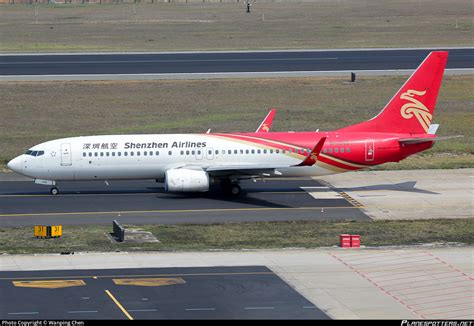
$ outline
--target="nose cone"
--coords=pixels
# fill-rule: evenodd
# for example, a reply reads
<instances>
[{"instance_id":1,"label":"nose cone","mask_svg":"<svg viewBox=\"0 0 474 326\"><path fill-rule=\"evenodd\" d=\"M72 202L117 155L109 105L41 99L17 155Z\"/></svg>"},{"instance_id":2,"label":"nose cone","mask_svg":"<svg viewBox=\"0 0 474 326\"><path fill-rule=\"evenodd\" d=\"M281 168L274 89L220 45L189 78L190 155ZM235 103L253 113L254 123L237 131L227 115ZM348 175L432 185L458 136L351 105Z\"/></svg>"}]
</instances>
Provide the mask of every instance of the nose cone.
<instances>
[{"instance_id":1,"label":"nose cone","mask_svg":"<svg viewBox=\"0 0 474 326\"><path fill-rule=\"evenodd\" d=\"M21 172L22 168L22 165L20 157L17 157L15 158L9 162L8 161L7 167L11 170L15 172Z\"/></svg>"}]
</instances>

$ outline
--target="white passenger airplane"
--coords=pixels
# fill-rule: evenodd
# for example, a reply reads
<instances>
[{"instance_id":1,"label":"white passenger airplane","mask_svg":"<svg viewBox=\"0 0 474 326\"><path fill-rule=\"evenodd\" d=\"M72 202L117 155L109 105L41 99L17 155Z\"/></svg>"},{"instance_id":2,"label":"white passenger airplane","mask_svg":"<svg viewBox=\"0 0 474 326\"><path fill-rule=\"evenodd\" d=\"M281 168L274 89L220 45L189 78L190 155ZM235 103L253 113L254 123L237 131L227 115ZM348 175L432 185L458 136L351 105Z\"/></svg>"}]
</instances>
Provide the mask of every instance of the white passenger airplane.
<instances>
[{"instance_id":1,"label":"white passenger airplane","mask_svg":"<svg viewBox=\"0 0 474 326\"><path fill-rule=\"evenodd\" d=\"M35 183L52 186L50 194L58 194L57 182L67 180L154 179L165 184L165 190L175 192L199 192L208 191L212 183L219 183L225 192L235 195L240 193L239 180L275 177L318 176L357 170L389 162L397 162L411 155L431 148L438 138L434 135L437 125L431 124L437 97L448 56L447 52L437 51L430 53L419 67L377 116L367 121L333 131L325 132L268 132L276 110L272 109L255 133L234 133L228 134L214 133L194 134L110 135L67 138L49 141L35 146L8 163L8 167L12 170L35 179Z\"/></svg>"},{"instance_id":2,"label":"white passenger airplane","mask_svg":"<svg viewBox=\"0 0 474 326\"><path fill-rule=\"evenodd\" d=\"M284 174L273 169L278 168L287 168L293 159L284 160L279 164L267 167L259 164L259 158L254 154L263 154L269 158L281 152L277 149L256 149L248 143L234 144L230 151L227 141L218 134L211 134L210 130L205 134L171 135L128 135L73 137L49 141L32 147L23 154L10 161L7 166L11 170L34 179L35 184L51 185L50 194L59 195L58 181L101 180L154 179L158 182L165 182L165 191L176 192L201 192L209 190L209 186L217 180L226 192L237 196L241 191L238 180ZM277 109L272 108L255 132L255 134L269 132ZM235 157L248 157L245 163L235 163ZM318 142L320 151L325 138ZM233 177L238 170L242 175Z\"/></svg>"}]
</instances>

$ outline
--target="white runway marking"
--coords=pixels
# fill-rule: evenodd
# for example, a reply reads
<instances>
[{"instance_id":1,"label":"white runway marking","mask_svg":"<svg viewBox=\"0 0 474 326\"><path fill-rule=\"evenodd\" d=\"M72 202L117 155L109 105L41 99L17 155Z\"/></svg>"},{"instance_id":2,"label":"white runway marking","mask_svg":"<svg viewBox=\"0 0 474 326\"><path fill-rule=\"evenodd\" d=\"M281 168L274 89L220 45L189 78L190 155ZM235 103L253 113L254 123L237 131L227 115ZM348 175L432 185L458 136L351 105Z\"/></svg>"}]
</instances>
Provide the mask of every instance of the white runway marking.
<instances>
[{"instance_id":1,"label":"white runway marking","mask_svg":"<svg viewBox=\"0 0 474 326\"><path fill-rule=\"evenodd\" d=\"M248 310L271 310L276 308L273 307L246 307L243 309Z\"/></svg>"},{"instance_id":2,"label":"white runway marking","mask_svg":"<svg viewBox=\"0 0 474 326\"><path fill-rule=\"evenodd\" d=\"M74 314L89 313L97 313L99 312L95 310L91 311L93 310L89 311L68 311L69 314Z\"/></svg>"},{"instance_id":3,"label":"white runway marking","mask_svg":"<svg viewBox=\"0 0 474 326\"><path fill-rule=\"evenodd\" d=\"M343 199L343 198L340 194L329 188L324 186L320 186L316 187L301 187L301 188L314 198L317 199Z\"/></svg>"}]
</instances>

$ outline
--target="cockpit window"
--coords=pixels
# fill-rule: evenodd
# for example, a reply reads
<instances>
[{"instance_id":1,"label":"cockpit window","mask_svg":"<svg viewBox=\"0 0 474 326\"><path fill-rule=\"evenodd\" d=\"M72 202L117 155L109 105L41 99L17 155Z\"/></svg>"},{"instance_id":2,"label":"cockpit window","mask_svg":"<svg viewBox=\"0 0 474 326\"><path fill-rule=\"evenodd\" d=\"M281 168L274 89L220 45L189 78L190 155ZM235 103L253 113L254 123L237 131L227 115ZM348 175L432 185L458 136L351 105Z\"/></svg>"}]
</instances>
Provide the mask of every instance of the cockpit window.
<instances>
[{"instance_id":1,"label":"cockpit window","mask_svg":"<svg viewBox=\"0 0 474 326\"><path fill-rule=\"evenodd\" d=\"M44 151L37 151L28 150L24 153L27 155L30 155L35 157L38 156L44 155Z\"/></svg>"}]
</instances>

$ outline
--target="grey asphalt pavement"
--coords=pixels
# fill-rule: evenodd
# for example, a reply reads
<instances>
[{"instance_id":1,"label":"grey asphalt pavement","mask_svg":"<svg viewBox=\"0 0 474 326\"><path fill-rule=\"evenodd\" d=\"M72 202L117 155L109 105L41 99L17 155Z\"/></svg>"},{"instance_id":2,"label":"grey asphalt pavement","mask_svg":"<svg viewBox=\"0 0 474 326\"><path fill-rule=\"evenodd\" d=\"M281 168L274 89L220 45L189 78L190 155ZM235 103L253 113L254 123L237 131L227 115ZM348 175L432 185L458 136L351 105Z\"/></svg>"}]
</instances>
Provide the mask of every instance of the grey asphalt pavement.
<instances>
[{"instance_id":1,"label":"grey asphalt pavement","mask_svg":"<svg viewBox=\"0 0 474 326\"><path fill-rule=\"evenodd\" d=\"M356 204L316 180L308 179L270 180L254 183L250 181L241 183L243 194L236 198L221 195L218 188L208 193L188 194L174 194L164 192L163 185L150 180L124 181L109 181L109 186L102 182L64 182L59 185L61 192L58 196L49 195L49 187L34 184L32 181L17 181L13 180L0 182L0 226L28 226L40 223L50 225L59 223L64 225L107 224L116 219L121 223L136 224L217 223L226 222L275 221L302 220L344 220L369 219Z\"/></svg>"},{"instance_id":2,"label":"grey asphalt pavement","mask_svg":"<svg viewBox=\"0 0 474 326\"><path fill-rule=\"evenodd\" d=\"M431 50L443 50L441 49L379 49L375 50L280 51L240 52L211 52L165 53L76 54L4 55L0 56L0 76L27 75L83 75L92 74L96 75L111 74L175 74L249 72L324 71L415 69ZM474 68L474 48L457 48L449 50L447 69Z\"/></svg>"},{"instance_id":3,"label":"grey asphalt pavement","mask_svg":"<svg viewBox=\"0 0 474 326\"><path fill-rule=\"evenodd\" d=\"M101 270L67 270L19 272L0 272L0 319L6 320L17 319L41 319L67 320L98 319L330 319L327 315L302 296L269 269L261 266L240 266L234 267L156 268Z\"/></svg>"}]
</instances>

